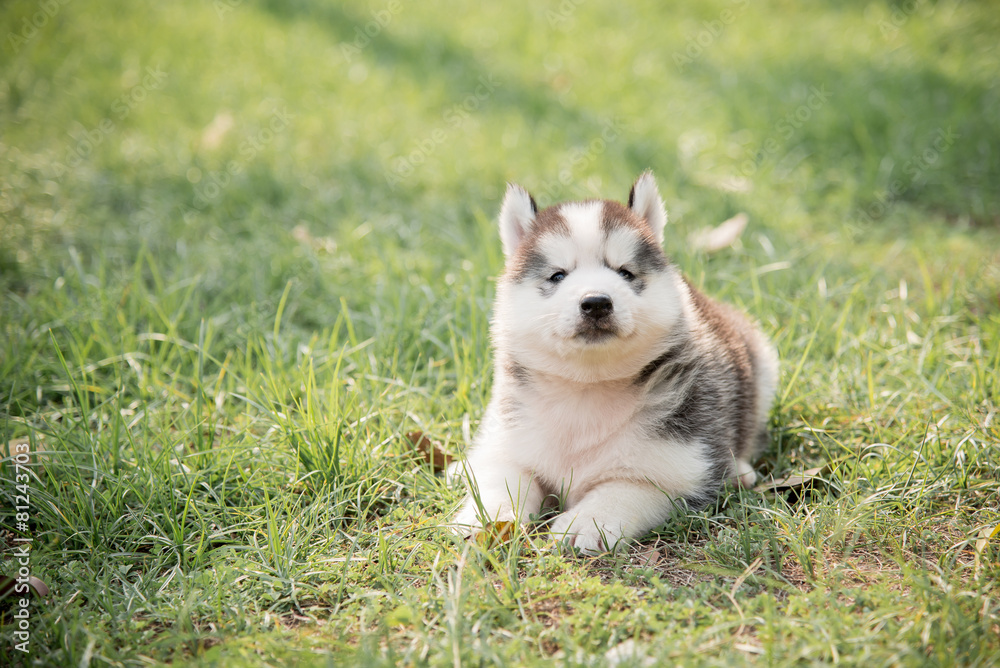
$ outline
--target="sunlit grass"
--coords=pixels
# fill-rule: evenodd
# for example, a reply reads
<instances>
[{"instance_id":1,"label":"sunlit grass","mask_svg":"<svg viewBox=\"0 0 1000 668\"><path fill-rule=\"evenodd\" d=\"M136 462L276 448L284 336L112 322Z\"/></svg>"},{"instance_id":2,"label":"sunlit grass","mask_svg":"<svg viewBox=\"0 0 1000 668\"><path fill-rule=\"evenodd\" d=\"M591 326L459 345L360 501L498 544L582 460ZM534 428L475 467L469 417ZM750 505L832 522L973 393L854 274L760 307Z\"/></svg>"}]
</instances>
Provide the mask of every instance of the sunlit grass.
<instances>
[{"instance_id":1,"label":"sunlit grass","mask_svg":"<svg viewBox=\"0 0 1000 668\"><path fill-rule=\"evenodd\" d=\"M35 665L463 665L731 665L735 664L990 665L1000 661L1000 606L997 601L1000 464L1000 237L997 15L987 3L700 3L682 7L555 2L518 9L498 4L463 13L446 3L207 2L103 3L75 0L46 13L34 2L7 2L0 13L6 51L0 71L0 441L9 445L0 466L2 576L17 573L16 537L33 538L29 570L53 590L31 604L30 654L15 649L13 599L0 602L0 663L26 659ZM505 181L522 183L545 205L569 196L624 198L637 173L653 168L672 217L664 247L697 285L753 314L777 344L784 365L769 447L756 464L766 480L821 469L807 488L729 492L710 510L679 515L624 553L592 560L564 555L543 534L519 531L499 545L460 541L443 526L461 499L404 436L419 430L450 455L461 456L489 398L489 307L502 259L493 221ZM751 224L733 247L708 256L687 246L689 234L744 211ZM14 448L27 443L31 467L29 531L16 528Z\"/></svg>"}]
</instances>

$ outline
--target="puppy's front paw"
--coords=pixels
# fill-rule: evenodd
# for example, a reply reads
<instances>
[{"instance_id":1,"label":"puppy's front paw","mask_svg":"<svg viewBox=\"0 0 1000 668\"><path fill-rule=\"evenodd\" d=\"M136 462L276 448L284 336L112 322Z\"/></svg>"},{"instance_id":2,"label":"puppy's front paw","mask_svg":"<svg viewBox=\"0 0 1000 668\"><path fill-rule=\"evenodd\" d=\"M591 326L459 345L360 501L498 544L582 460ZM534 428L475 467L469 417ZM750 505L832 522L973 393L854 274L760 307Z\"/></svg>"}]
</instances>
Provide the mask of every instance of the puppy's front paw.
<instances>
[{"instance_id":1,"label":"puppy's front paw","mask_svg":"<svg viewBox=\"0 0 1000 668\"><path fill-rule=\"evenodd\" d=\"M554 520L550 529L551 534L560 541L563 545L574 548L585 554L592 555L601 554L615 549L622 536L608 531L606 527L599 525L596 518L568 513L563 513Z\"/></svg>"},{"instance_id":2,"label":"puppy's front paw","mask_svg":"<svg viewBox=\"0 0 1000 668\"><path fill-rule=\"evenodd\" d=\"M757 479L757 475L752 466L746 460L737 460L736 465L736 469L730 480L743 489L748 489L752 488Z\"/></svg>"},{"instance_id":3,"label":"puppy's front paw","mask_svg":"<svg viewBox=\"0 0 1000 668\"><path fill-rule=\"evenodd\" d=\"M515 518L512 506L501 506L494 517L486 518L481 517L478 507L471 498L467 498L462 507L455 516L450 526L456 534L467 537L479 534L484 528L484 520L488 523L497 523L514 522Z\"/></svg>"},{"instance_id":4,"label":"puppy's front paw","mask_svg":"<svg viewBox=\"0 0 1000 668\"><path fill-rule=\"evenodd\" d=\"M583 553L589 555L598 555L609 551L607 544L608 539L596 526L592 525L588 529L584 529L576 534L571 545Z\"/></svg>"},{"instance_id":5,"label":"puppy's front paw","mask_svg":"<svg viewBox=\"0 0 1000 668\"><path fill-rule=\"evenodd\" d=\"M473 535L482 528L482 524L476 516L474 505L471 509L469 504L464 504L463 506L455 516L449 526L454 533L460 536L467 537Z\"/></svg>"}]
</instances>

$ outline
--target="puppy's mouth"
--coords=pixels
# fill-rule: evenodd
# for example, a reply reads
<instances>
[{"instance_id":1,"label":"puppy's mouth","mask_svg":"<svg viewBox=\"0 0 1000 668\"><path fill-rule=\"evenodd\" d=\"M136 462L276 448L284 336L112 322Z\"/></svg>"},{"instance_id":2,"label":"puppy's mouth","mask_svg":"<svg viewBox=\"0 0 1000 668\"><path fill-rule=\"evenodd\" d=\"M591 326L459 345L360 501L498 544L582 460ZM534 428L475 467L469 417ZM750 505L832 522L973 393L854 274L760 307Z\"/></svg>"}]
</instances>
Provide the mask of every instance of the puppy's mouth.
<instances>
[{"instance_id":1,"label":"puppy's mouth","mask_svg":"<svg viewBox=\"0 0 1000 668\"><path fill-rule=\"evenodd\" d=\"M578 323L574 336L575 339L583 341L590 344L602 343L619 336L619 328L616 322L610 318L604 318L599 320L585 319Z\"/></svg>"}]
</instances>

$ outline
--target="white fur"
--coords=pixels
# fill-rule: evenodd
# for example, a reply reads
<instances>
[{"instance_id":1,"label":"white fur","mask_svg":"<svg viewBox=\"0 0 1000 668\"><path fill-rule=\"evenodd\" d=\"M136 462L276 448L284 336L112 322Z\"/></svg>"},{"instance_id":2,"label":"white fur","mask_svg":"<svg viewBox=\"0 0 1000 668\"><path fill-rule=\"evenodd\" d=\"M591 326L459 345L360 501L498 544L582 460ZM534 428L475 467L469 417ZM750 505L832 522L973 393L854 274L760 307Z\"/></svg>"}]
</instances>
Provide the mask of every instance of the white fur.
<instances>
[{"instance_id":1,"label":"white fur","mask_svg":"<svg viewBox=\"0 0 1000 668\"><path fill-rule=\"evenodd\" d=\"M588 552L610 547L623 536L649 530L669 511L671 500L697 487L708 467L698 448L688 444L660 444L655 450L648 448L637 414L643 405L640 388L632 387L631 380L664 346L664 334L673 327L683 307L678 274L673 270L651 277L641 297L612 268L630 261L636 232L623 228L606 237L601 228L601 202L564 204L559 211L571 229L571 236L551 235L539 241L539 250L558 268L568 272L557 299L542 299L535 285L501 282L494 320L494 339L497 350L517 350L519 360L536 373L532 386L519 397L525 407L518 424L510 425L499 419L493 405L484 418L475 447L464 464L483 509L470 497L454 522L476 527L481 509L490 519L527 521L540 512L546 491L536 478L544 479L552 491L566 490L567 511L556 520L552 530ZM597 291L611 296L620 333L605 344L584 343L574 336L580 316L579 300L585 293ZM514 252L535 219L526 192L514 185L508 189L499 221L505 252ZM640 188L645 207L651 203L650 193ZM508 381L498 374L498 389ZM636 512L620 513L623 504Z\"/></svg>"},{"instance_id":2,"label":"white fur","mask_svg":"<svg viewBox=\"0 0 1000 668\"><path fill-rule=\"evenodd\" d=\"M499 227L502 244L505 255L509 256L514 253L534 225L536 218L536 213L530 195L522 188L515 184L508 184L499 219Z\"/></svg>"},{"instance_id":3,"label":"white fur","mask_svg":"<svg viewBox=\"0 0 1000 668\"><path fill-rule=\"evenodd\" d=\"M612 549L621 538L640 535L660 523L668 515L674 500L698 488L706 475L709 463L695 443L660 443L651 448L636 415L642 406L641 390L630 387L628 381L601 383L596 392L590 383L572 383L553 376L533 384L524 399L525 413L519 424L511 427L488 415L476 447L470 454L466 466L473 474L484 508L491 519L527 522L541 511L545 491L536 479L545 480L554 493L563 495L566 511L557 517L551 527L552 534L589 553ZM478 526L477 509L471 497L455 520L456 524Z\"/></svg>"},{"instance_id":4,"label":"white fur","mask_svg":"<svg viewBox=\"0 0 1000 668\"><path fill-rule=\"evenodd\" d=\"M632 210L645 220L650 227L658 243L662 243L664 236L664 228L667 222L667 214L652 172L646 171L639 177L633 187L633 197Z\"/></svg>"},{"instance_id":5,"label":"white fur","mask_svg":"<svg viewBox=\"0 0 1000 668\"><path fill-rule=\"evenodd\" d=\"M628 380L601 384L597 389L589 383L574 383L553 376L532 384L524 398L525 411L519 424L511 426L487 414L476 448L470 453L466 466L473 473L484 508L491 519L527 522L541 511L545 491L536 479L545 480L550 490L562 496L567 511L555 519L551 532L588 552L611 548L623 537L639 535L663 521L675 499L697 488L706 474L709 463L695 443L659 443L652 449L636 416L642 405L641 390L630 387ZM460 525L478 526L476 505L470 498L454 522ZM600 542L602 532L610 541Z\"/></svg>"},{"instance_id":6,"label":"white fur","mask_svg":"<svg viewBox=\"0 0 1000 668\"><path fill-rule=\"evenodd\" d=\"M460 466L471 492L453 522L460 531L477 532L484 521L529 521L541 511L547 494L560 495L565 510L552 521L551 533L590 554L612 548L622 539L639 536L666 519L675 500L701 490L713 464L706 444L696 440L673 441L652 435L652 426L662 397L634 379L678 337L710 337L710 333L688 329L699 324L688 288L675 267L643 277L646 286L637 294L616 270L633 259L637 231L624 225L608 234L601 228L602 202L562 204L558 210L572 233L553 233L534 240L553 270L567 273L554 296L542 296L538 282L505 280L499 282L492 329L496 356L494 394L467 460ZM500 216L500 232L507 257L515 253L535 223L536 215L526 190L509 185ZM580 298L595 291L612 297L617 334L603 342L589 342L577 336L581 319ZM656 239L662 239L667 217L652 175L646 172L634 185L632 210L646 221ZM777 383L776 358L769 343L760 334L750 345L764 372L757 385L761 415L765 419ZM530 382L521 382L503 368L503 361L508 354L530 372ZM733 462L735 477L746 486L756 477L748 461ZM517 400L517 412L504 417L501 397Z\"/></svg>"},{"instance_id":7,"label":"white fur","mask_svg":"<svg viewBox=\"0 0 1000 668\"><path fill-rule=\"evenodd\" d=\"M525 365L569 380L593 382L632 377L649 361L651 352L662 346L663 333L669 330L679 315L678 278L675 271L651 279L641 296L635 295L626 282L611 268L625 262L631 242L628 231L622 230L604 239L600 229L601 205L598 201L560 206L560 212L572 230L572 236L551 235L538 242L541 253L551 260L553 266L569 273L560 288L561 298L552 300L540 298L535 285L500 282L493 325L494 341L497 349L517 350ZM579 299L587 292L603 292L612 298L621 334L601 345L583 342L574 336L579 318Z\"/></svg>"}]
</instances>

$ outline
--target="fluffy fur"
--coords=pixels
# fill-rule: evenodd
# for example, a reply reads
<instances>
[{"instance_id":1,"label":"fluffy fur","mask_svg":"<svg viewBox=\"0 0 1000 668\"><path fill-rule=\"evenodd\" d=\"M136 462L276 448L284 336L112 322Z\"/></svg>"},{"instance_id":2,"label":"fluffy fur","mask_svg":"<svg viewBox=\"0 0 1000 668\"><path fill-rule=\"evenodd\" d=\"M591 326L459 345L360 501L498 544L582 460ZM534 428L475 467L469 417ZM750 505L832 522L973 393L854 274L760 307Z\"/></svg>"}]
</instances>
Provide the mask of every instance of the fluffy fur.
<instances>
[{"instance_id":1,"label":"fluffy fur","mask_svg":"<svg viewBox=\"0 0 1000 668\"><path fill-rule=\"evenodd\" d=\"M492 326L495 377L492 398L466 461L460 468L471 491L454 520L460 531L475 532L487 521L529 521L545 507L556 504L562 509L549 526L553 534L589 554L613 547L622 539L637 537L665 521L679 498L696 508L711 502L728 478L749 486L755 479L750 459L766 438L766 423L777 382L777 355L768 340L742 314L703 295L690 284L664 254L661 247L667 216L653 177L648 171L635 182L626 205L598 200L560 204L540 211L524 188L509 185L498 222L507 264L498 286Z\"/></svg>"}]
</instances>

